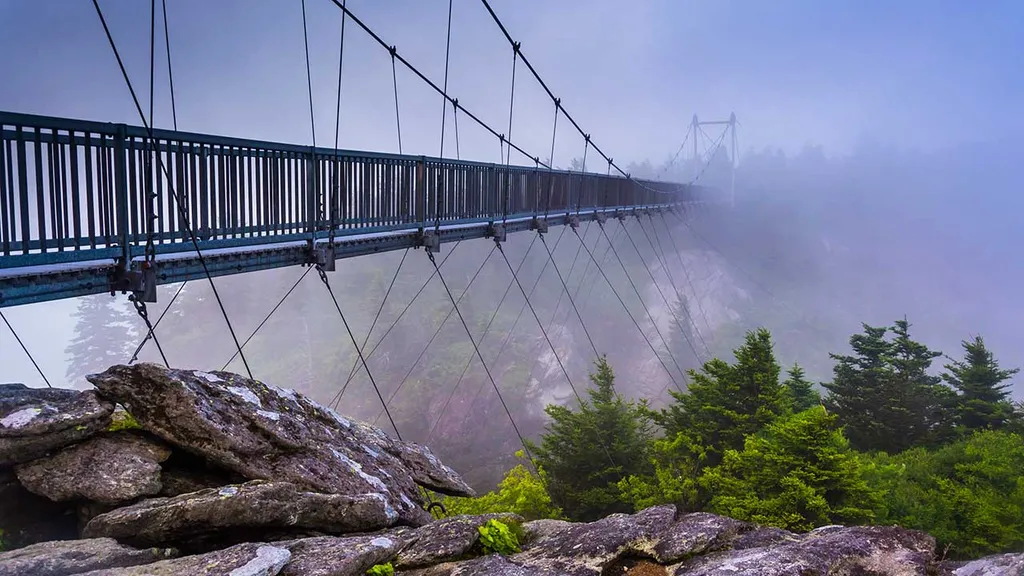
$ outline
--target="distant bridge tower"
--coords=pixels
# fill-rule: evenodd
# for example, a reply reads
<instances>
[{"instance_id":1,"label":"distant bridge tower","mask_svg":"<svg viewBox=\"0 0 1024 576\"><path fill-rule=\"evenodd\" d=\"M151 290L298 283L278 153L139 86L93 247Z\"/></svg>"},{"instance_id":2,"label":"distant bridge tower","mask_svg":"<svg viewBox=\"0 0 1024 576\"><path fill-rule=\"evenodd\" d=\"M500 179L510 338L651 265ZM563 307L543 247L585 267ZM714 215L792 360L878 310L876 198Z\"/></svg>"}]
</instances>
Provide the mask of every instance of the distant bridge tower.
<instances>
[{"instance_id":1,"label":"distant bridge tower","mask_svg":"<svg viewBox=\"0 0 1024 576\"><path fill-rule=\"evenodd\" d=\"M725 137L729 135L729 157L730 165L729 200L730 206L735 206L735 175L738 164L736 127L738 123L734 111L727 120L699 120L698 116L694 113L689 131L693 139L693 163L694 170L692 177L695 181L702 176L703 172L724 144ZM724 126L723 131L717 139L710 137L703 128L705 126Z\"/></svg>"}]
</instances>

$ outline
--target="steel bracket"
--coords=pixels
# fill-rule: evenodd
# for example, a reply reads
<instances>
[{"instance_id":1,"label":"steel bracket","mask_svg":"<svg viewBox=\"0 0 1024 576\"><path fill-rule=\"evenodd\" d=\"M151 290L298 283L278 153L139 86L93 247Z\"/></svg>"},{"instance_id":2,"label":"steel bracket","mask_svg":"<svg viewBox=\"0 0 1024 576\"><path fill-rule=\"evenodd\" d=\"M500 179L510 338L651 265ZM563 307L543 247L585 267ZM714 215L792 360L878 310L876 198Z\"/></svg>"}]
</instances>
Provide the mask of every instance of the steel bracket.
<instances>
[{"instance_id":1,"label":"steel bracket","mask_svg":"<svg viewBox=\"0 0 1024 576\"><path fill-rule=\"evenodd\" d=\"M535 230L542 234L548 232L548 223L546 219L542 218L534 217L531 222L530 229Z\"/></svg>"},{"instance_id":2,"label":"steel bracket","mask_svg":"<svg viewBox=\"0 0 1024 576\"><path fill-rule=\"evenodd\" d=\"M580 224L580 219L578 215L572 214L567 214L565 220L565 224L569 226L574 229L578 228Z\"/></svg>"},{"instance_id":3,"label":"steel bracket","mask_svg":"<svg viewBox=\"0 0 1024 576\"><path fill-rule=\"evenodd\" d=\"M507 241L507 231L504 225L499 223L491 223L486 233L486 237L493 238L495 242L501 243Z\"/></svg>"},{"instance_id":4,"label":"steel bracket","mask_svg":"<svg viewBox=\"0 0 1024 576\"><path fill-rule=\"evenodd\" d=\"M420 235L420 245L428 252L436 253L440 252L440 236L435 231L429 230L423 230Z\"/></svg>"}]
</instances>

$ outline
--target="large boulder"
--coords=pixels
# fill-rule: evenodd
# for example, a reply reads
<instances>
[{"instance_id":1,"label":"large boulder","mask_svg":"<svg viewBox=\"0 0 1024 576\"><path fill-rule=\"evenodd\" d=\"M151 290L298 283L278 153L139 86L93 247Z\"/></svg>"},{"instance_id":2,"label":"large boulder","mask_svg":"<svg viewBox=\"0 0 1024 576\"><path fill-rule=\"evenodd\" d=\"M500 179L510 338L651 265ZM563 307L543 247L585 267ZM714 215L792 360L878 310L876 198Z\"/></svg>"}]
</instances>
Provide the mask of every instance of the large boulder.
<instances>
[{"instance_id":1,"label":"large boulder","mask_svg":"<svg viewBox=\"0 0 1024 576\"><path fill-rule=\"evenodd\" d=\"M114 505L135 500L143 496L155 495L161 491L161 463L170 456L171 450L161 442L138 432L122 431L97 436L63 449L52 455L16 467L18 478L27 489L55 501L87 500L109 505Z\"/></svg>"},{"instance_id":2,"label":"large boulder","mask_svg":"<svg viewBox=\"0 0 1024 576\"><path fill-rule=\"evenodd\" d=\"M0 576L67 576L97 570L143 565L170 558L176 555L174 550L157 548L140 550L124 546L109 538L43 542L0 554Z\"/></svg>"},{"instance_id":3,"label":"large boulder","mask_svg":"<svg viewBox=\"0 0 1024 576\"><path fill-rule=\"evenodd\" d=\"M81 391L47 388L29 388L21 384L0 384L0 467L31 461L51 451L86 439L109 426L114 404L101 399L94 391Z\"/></svg>"},{"instance_id":4,"label":"large boulder","mask_svg":"<svg viewBox=\"0 0 1024 576\"><path fill-rule=\"evenodd\" d=\"M882 574L898 576L925 576L934 572L936 568L934 562L935 540L925 533L894 527L854 527L828 526L796 537L791 541L738 550L732 550L692 558L677 566L675 573L691 576L800 576L807 574Z\"/></svg>"},{"instance_id":5,"label":"large boulder","mask_svg":"<svg viewBox=\"0 0 1024 576\"><path fill-rule=\"evenodd\" d=\"M342 417L302 395L230 373L169 369L149 362L128 366L120 365L87 377L103 396L124 405L143 427L175 446L180 446L246 478L290 482L321 492L344 494L380 493L397 513L397 522L417 526L431 521L417 484L449 495L470 496L474 493L451 469L443 465L425 448L392 439L378 429Z\"/></svg>"},{"instance_id":6,"label":"large boulder","mask_svg":"<svg viewBox=\"0 0 1024 576\"><path fill-rule=\"evenodd\" d=\"M333 534L372 532L392 525L397 515L385 498L376 492L359 495L325 494L306 491L293 484L280 482L252 481L241 485L210 489L168 498L152 498L93 517L83 531L83 537L110 537L134 546L174 545L188 551L202 551L229 543L278 538L310 532Z\"/></svg>"},{"instance_id":7,"label":"large boulder","mask_svg":"<svg viewBox=\"0 0 1024 576\"><path fill-rule=\"evenodd\" d=\"M965 563L951 571L945 573L953 576L1019 576L1024 575L1024 553L995 555Z\"/></svg>"},{"instance_id":8,"label":"large boulder","mask_svg":"<svg viewBox=\"0 0 1024 576\"><path fill-rule=\"evenodd\" d=\"M307 538L289 542L279 542L274 544L288 549L291 553L291 559L280 572L281 576L363 576L374 565L388 563L407 543L406 539L385 534L344 537L321 537Z\"/></svg>"},{"instance_id":9,"label":"large boulder","mask_svg":"<svg viewBox=\"0 0 1024 576\"><path fill-rule=\"evenodd\" d=\"M291 558L291 554L288 549L275 544L253 543L245 543L207 553L160 561L146 565L123 568L97 570L84 573L80 576L276 576Z\"/></svg>"},{"instance_id":10,"label":"large boulder","mask_svg":"<svg viewBox=\"0 0 1024 576\"><path fill-rule=\"evenodd\" d=\"M486 514L484 515L463 515L446 518L416 529L411 536L412 542L398 556L394 566L403 569L414 568L434 565L459 559L471 551L480 538L479 528L489 520L494 519L510 524L522 524L523 518L514 514Z\"/></svg>"}]
</instances>

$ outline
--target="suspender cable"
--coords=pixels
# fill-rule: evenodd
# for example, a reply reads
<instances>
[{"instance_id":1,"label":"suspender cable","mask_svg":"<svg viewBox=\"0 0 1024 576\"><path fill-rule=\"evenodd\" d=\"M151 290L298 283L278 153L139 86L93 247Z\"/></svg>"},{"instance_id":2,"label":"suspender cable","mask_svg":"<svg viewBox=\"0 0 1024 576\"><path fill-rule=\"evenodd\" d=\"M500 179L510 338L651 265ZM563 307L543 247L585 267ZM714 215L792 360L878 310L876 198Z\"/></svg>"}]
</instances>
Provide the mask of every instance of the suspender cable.
<instances>
[{"instance_id":1,"label":"suspender cable","mask_svg":"<svg viewBox=\"0 0 1024 576\"><path fill-rule=\"evenodd\" d=\"M43 380L48 388L52 388L52 385L18 334L8 320L0 308L0 317L12 334Z\"/></svg>"},{"instance_id":2,"label":"suspender cable","mask_svg":"<svg viewBox=\"0 0 1024 576\"><path fill-rule=\"evenodd\" d=\"M436 270L426 279L414 295L403 309L397 316L366 356L366 358L371 358L383 341L392 331L404 315L410 308L436 274ZM338 407L342 398L347 390L359 366L358 357L353 363L348 376L344 384L338 393L332 399L328 406ZM461 240L455 243L452 248L441 262L442 267L446 260L453 254L460 244Z\"/></svg>"},{"instance_id":3,"label":"suspender cable","mask_svg":"<svg viewBox=\"0 0 1024 576\"><path fill-rule=\"evenodd\" d=\"M460 108L466 115L493 136L504 140L504 136L492 127L459 103L437 84L425 75L401 55L393 51L394 47L389 45L339 0L331 0L337 7L345 12L352 21L369 35L382 47L389 51L397 61L401 63L414 74L418 77L432 89L452 103L456 108ZM537 157L529 153L509 140L508 144L514 149L525 157L532 161ZM504 143L502 147L504 158Z\"/></svg>"},{"instance_id":4,"label":"suspender cable","mask_svg":"<svg viewBox=\"0 0 1024 576\"><path fill-rule=\"evenodd\" d=\"M657 352L655 348L643 330L638 322L629 311L618 292L594 257L592 251L583 243L581 238L581 242L591 259L595 264L597 269L636 327L645 341L654 353L659 362L665 370L672 382L681 393L683 391L676 380L674 375ZM603 224L599 223L602 232L609 243L610 249L615 252L607 233L604 229ZM578 237L578 231L574 231Z\"/></svg>"},{"instance_id":5,"label":"suspender cable","mask_svg":"<svg viewBox=\"0 0 1024 576\"><path fill-rule=\"evenodd\" d=\"M402 389L418 363L426 353L432 343L441 331L455 309L454 305L442 320L419 354L409 368L400 383L388 398L388 404L392 401ZM466 294L489 260L495 249L494 246L482 262L457 300L456 304L461 301ZM374 424L377 422L382 414L380 412L375 419Z\"/></svg>"},{"instance_id":6,"label":"suspender cable","mask_svg":"<svg viewBox=\"0 0 1024 576\"><path fill-rule=\"evenodd\" d=\"M453 0L449 0L446 40L445 65L443 93L447 95L449 70L452 12ZM440 133L439 159L444 157L444 139L446 124L447 99L442 98L442 115ZM434 190L435 225L435 234L439 234L441 215L441 195L435 185ZM447 190L447 179L448 173L446 170L444 174L446 178L445 187Z\"/></svg>"},{"instance_id":7,"label":"suspender cable","mask_svg":"<svg viewBox=\"0 0 1024 576\"><path fill-rule=\"evenodd\" d=\"M220 309L236 347L239 351L249 377L254 379L245 357L241 352L241 347L236 334L228 316L199 245L197 237L189 222L188 215L185 210L183 201L179 196L179 192L173 188L173 181L167 168L163 163L159 154L156 161L167 179L168 185L176 204L184 231L190 236L193 247L196 252ZM143 112L139 101L101 10L97 0L93 0L94 7L102 25L108 41L117 61L136 108L150 139L153 139L153 129L148 123Z\"/></svg>"},{"instance_id":8,"label":"suspender cable","mask_svg":"<svg viewBox=\"0 0 1024 576\"><path fill-rule=\"evenodd\" d=\"M455 133L456 151L456 158L461 160L460 151L459 137L458 118L458 100L454 99L452 103L453 105L453 120Z\"/></svg>"},{"instance_id":9,"label":"suspender cable","mask_svg":"<svg viewBox=\"0 0 1024 576\"><path fill-rule=\"evenodd\" d=\"M484 369L488 379L496 393L503 408L523 448L526 455L533 466L535 471L539 472L528 443L522 434L503 397L495 381L480 352L480 350L468 326L457 305L456 301L442 275L434 257L433 253L428 251L427 256L437 272L444 288L450 299L457 314Z\"/></svg>"},{"instance_id":10,"label":"suspender cable","mask_svg":"<svg viewBox=\"0 0 1024 576\"><path fill-rule=\"evenodd\" d=\"M305 61L307 76L307 81L309 105L312 141L314 148L316 144L314 110L309 53L305 0L301 0L303 31L305 54Z\"/></svg>"},{"instance_id":11,"label":"suspender cable","mask_svg":"<svg viewBox=\"0 0 1024 576\"><path fill-rule=\"evenodd\" d=\"M544 215L546 219L548 217L554 185L554 171L553 173L555 144L557 131L557 124L559 113L559 102L556 98L552 132L551 147L549 159L548 181L549 179L548 194L545 204Z\"/></svg>"},{"instance_id":12,"label":"suspender cable","mask_svg":"<svg viewBox=\"0 0 1024 576\"><path fill-rule=\"evenodd\" d=\"M244 348L249 342L260 330L297 287L313 268L307 266L304 271L267 315L253 331L247 339L243 342L241 347ZM228 365L238 356L238 351L236 351L223 366L221 370L226 372Z\"/></svg>"},{"instance_id":13,"label":"suspender cable","mask_svg":"<svg viewBox=\"0 0 1024 576\"><path fill-rule=\"evenodd\" d=\"M396 46L391 46L390 50L392 62L394 94L395 98L396 123L398 139L399 154L402 154L402 139L399 106L399 101L397 83L396 54Z\"/></svg>"},{"instance_id":14,"label":"suspender cable","mask_svg":"<svg viewBox=\"0 0 1024 576\"><path fill-rule=\"evenodd\" d=\"M429 430L424 443L428 445L439 423L460 386L473 360L473 356L470 356L467 361L455 385L451 391ZM513 284L513 280L510 280L497 306L491 316L480 337L481 342L485 339L491 327L507 297L511 290ZM534 236L517 267L517 272L521 269L527 258L536 240L536 236Z\"/></svg>"},{"instance_id":15,"label":"suspender cable","mask_svg":"<svg viewBox=\"0 0 1024 576\"><path fill-rule=\"evenodd\" d=\"M163 25L165 36L165 47L167 58L167 64L171 104L173 130L178 131L176 112L176 105L169 37L169 26L167 17L166 0L162 0ZM127 364L131 364L136 361L144 346L150 339L155 337L155 331L184 288L188 281L184 280L180 285L166 307L163 310L151 330L147 330L147 333L137 346ZM151 105L151 111L150 116L152 119L153 114ZM154 90L151 84L151 95ZM163 357L162 349L161 356Z\"/></svg>"}]
</instances>

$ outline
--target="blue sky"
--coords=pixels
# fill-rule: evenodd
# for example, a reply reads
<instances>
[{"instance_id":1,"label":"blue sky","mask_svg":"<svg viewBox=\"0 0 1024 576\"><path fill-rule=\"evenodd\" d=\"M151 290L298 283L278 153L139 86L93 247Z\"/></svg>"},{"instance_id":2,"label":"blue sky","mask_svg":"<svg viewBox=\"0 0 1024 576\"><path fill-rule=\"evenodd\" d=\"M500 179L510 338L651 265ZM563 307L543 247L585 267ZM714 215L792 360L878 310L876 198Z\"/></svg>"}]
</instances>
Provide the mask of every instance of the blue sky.
<instances>
[{"instance_id":1,"label":"blue sky","mask_svg":"<svg viewBox=\"0 0 1024 576\"><path fill-rule=\"evenodd\" d=\"M806 144L822 144L827 154L845 154L868 142L905 148L940 149L987 141L1017 142L1024 133L1024 3L1011 0L959 2L933 0L731 1L493 0L493 6L557 96L602 148L619 162L666 159L677 147L693 114L722 119L734 110L741 120L740 149L774 147L797 153ZM299 0L167 0L179 125L184 130L299 143L311 143ZM138 118L90 1L85 0L3 0L0 13L0 110L138 124ZM455 0L449 88L462 104L504 133L508 130L511 50L479 1ZM340 145L344 148L398 151L391 66L387 53L350 22L347 31ZM442 82L447 4L444 0L395 1L349 0L348 7L432 79ZM333 143L341 13L330 0L307 0L318 145ZM100 0L139 96L148 102L149 3L142 0ZM404 152L438 155L441 99L400 66L398 73ZM72 301L11 310L7 313L37 350L43 347L48 373L63 374L63 346L70 337ZM549 156L553 105L521 66L517 78L512 139L537 157ZM498 161L498 143L464 118L459 121L462 157ZM4 378L34 383L37 379L5 329L0 329L0 362ZM156 126L171 127L163 38L157 54ZM583 151L583 141L561 120L554 160L563 165ZM451 114L445 155L454 155Z\"/></svg>"}]
</instances>

